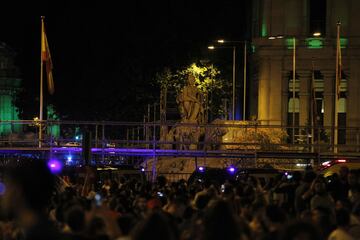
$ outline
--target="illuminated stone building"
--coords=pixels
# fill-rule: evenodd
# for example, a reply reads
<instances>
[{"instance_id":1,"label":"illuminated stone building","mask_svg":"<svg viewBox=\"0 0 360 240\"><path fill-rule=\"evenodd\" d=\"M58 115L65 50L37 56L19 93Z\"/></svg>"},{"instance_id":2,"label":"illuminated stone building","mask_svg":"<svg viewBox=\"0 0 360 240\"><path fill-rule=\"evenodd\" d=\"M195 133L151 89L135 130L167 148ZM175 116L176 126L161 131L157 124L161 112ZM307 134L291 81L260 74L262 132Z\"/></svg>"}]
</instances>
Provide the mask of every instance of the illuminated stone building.
<instances>
[{"instance_id":1,"label":"illuminated stone building","mask_svg":"<svg viewBox=\"0 0 360 240\"><path fill-rule=\"evenodd\" d=\"M341 84L341 91L338 108L339 127L360 127L360 0L253 0L252 25L253 60L254 70L253 82L257 84L257 101L253 106L251 115L256 115L261 124L270 125L291 126L294 115L296 127L309 125L310 121L311 96L310 86L312 77L314 72L316 112L318 119L318 125L329 127L333 126L334 120L334 87L336 63L336 47L337 21L341 22L342 77ZM346 132L339 130L339 143L354 142L356 137L356 130ZM296 44L296 64L295 99L293 99L293 81L292 77L293 61L293 42L295 38ZM317 32L321 33L320 38L313 35Z\"/></svg>"},{"instance_id":2,"label":"illuminated stone building","mask_svg":"<svg viewBox=\"0 0 360 240\"><path fill-rule=\"evenodd\" d=\"M18 68L14 64L15 52L11 49L5 44L0 42L0 121L13 120L19 120L18 112L16 108L13 103L14 98L16 93L19 89L21 84L20 74ZM18 125L0 123L0 136L1 136L20 131L21 127Z\"/></svg>"}]
</instances>

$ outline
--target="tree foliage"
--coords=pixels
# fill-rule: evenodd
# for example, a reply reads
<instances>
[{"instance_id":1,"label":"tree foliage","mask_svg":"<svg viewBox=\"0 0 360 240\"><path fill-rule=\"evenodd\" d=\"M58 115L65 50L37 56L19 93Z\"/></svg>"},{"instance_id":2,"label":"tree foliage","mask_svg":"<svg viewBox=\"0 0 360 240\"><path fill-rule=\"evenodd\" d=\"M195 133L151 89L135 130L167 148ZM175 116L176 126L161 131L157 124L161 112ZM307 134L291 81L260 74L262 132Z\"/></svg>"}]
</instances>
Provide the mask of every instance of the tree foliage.
<instances>
[{"instance_id":1,"label":"tree foliage","mask_svg":"<svg viewBox=\"0 0 360 240\"><path fill-rule=\"evenodd\" d=\"M163 89L174 89L178 95L187 82L188 75L191 74L195 77L195 83L200 92L203 94L205 101L204 106L214 117L224 114L222 106L222 99L227 98L229 92L228 90L229 86L227 82L221 77L221 72L212 64L193 63L182 68L171 71L169 68L164 68L163 71L156 74L155 81L158 86Z\"/></svg>"}]
</instances>

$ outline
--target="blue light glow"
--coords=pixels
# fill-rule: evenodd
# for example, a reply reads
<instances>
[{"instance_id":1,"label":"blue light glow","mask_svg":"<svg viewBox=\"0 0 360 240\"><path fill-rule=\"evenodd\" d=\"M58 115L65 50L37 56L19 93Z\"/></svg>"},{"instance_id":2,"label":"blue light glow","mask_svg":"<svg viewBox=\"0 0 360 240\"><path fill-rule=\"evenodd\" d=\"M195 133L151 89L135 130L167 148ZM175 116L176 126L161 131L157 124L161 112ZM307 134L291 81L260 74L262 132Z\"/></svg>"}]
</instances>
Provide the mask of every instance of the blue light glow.
<instances>
[{"instance_id":1,"label":"blue light glow","mask_svg":"<svg viewBox=\"0 0 360 240\"><path fill-rule=\"evenodd\" d=\"M228 168L228 170L230 173L234 173L235 172L235 168L231 166L231 167Z\"/></svg>"},{"instance_id":2,"label":"blue light glow","mask_svg":"<svg viewBox=\"0 0 360 240\"><path fill-rule=\"evenodd\" d=\"M1 182L0 183L0 195L4 195L6 188L5 189L5 184Z\"/></svg>"},{"instance_id":3,"label":"blue light glow","mask_svg":"<svg viewBox=\"0 0 360 240\"><path fill-rule=\"evenodd\" d=\"M198 170L201 172L204 172L205 171L205 167L201 166L199 168L198 166Z\"/></svg>"}]
</instances>

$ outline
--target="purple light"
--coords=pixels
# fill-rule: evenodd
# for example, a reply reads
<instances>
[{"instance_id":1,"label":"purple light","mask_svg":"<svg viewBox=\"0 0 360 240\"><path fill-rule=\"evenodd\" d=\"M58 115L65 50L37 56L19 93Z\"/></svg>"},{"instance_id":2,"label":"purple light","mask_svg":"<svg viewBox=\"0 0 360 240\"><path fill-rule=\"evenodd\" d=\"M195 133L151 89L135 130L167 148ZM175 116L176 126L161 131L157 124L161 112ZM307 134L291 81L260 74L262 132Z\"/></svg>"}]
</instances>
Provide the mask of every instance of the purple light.
<instances>
[{"instance_id":1,"label":"purple light","mask_svg":"<svg viewBox=\"0 0 360 240\"><path fill-rule=\"evenodd\" d=\"M204 172L205 170L206 169L202 166L198 167L198 169L200 172Z\"/></svg>"},{"instance_id":2,"label":"purple light","mask_svg":"<svg viewBox=\"0 0 360 240\"><path fill-rule=\"evenodd\" d=\"M146 170L143 168L141 168L141 171L144 172Z\"/></svg>"},{"instance_id":3,"label":"purple light","mask_svg":"<svg viewBox=\"0 0 360 240\"><path fill-rule=\"evenodd\" d=\"M59 173L62 169L62 163L60 161L54 160L49 160L48 165L49 168L51 172L55 174L55 173Z\"/></svg>"},{"instance_id":4,"label":"purple light","mask_svg":"<svg viewBox=\"0 0 360 240\"><path fill-rule=\"evenodd\" d=\"M234 173L235 172L235 168L233 167L229 167L228 170L230 173Z\"/></svg>"}]
</instances>

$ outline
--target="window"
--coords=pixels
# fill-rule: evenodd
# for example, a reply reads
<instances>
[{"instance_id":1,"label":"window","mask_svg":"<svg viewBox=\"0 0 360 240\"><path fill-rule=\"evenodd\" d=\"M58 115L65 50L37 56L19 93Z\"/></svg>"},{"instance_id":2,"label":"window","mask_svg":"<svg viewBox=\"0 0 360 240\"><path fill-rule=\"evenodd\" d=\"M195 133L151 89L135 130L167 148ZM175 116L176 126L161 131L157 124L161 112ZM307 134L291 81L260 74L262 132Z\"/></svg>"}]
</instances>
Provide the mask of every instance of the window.
<instances>
[{"instance_id":1,"label":"window","mask_svg":"<svg viewBox=\"0 0 360 240\"><path fill-rule=\"evenodd\" d=\"M309 24L310 24L309 29L309 33L312 37L312 35L317 32L320 32L323 37L326 33L326 0L310 0L310 12L309 16L310 16Z\"/></svg>"},{"instance_id":2,"label":"window","mask_svg":"<svg viewBox=\"0 0 360 240\"><path fill-rule=\"evenodd\" d=\"M7 60L5 59L0 59L0 69L6 69L7 67Z\"/></svg>"}]
</instances>

